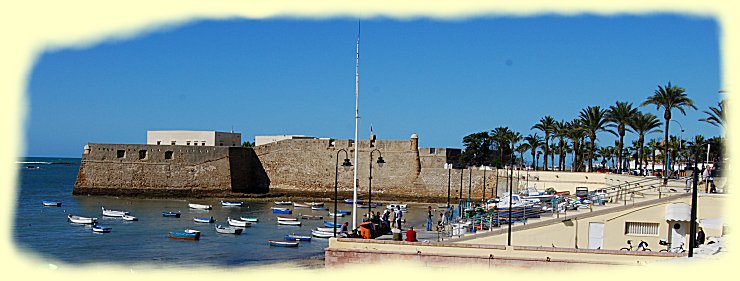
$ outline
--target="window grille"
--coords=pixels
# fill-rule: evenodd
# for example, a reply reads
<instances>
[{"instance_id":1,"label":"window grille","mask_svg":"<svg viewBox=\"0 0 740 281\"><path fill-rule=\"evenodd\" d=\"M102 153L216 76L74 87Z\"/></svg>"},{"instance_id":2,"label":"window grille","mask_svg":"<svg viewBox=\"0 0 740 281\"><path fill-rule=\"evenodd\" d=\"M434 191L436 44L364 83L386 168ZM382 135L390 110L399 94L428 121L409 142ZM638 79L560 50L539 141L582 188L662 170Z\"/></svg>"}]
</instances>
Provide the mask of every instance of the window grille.
<instances>
[{"instance_id":1,"label":"window grille","mask_svg":"<svg viewBox=\"0 0 740 281\"><path fill-rule=\"evenodd\" d=\"M625 234L630 235L658 235L658 231L659 223L631 222L626 222L625 230Z\"/></svg>"}]
</instances>

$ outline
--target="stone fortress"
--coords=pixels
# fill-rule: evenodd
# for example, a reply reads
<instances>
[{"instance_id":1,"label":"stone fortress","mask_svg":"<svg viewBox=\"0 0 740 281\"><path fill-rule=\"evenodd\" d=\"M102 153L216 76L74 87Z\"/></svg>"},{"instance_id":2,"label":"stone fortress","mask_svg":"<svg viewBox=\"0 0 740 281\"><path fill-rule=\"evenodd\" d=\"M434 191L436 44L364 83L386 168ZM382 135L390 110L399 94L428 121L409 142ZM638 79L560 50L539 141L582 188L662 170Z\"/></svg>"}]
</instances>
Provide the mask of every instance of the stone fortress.
<instances>
[{"instance_id":1,"label":"stone fortress","mask_svg":"<svg viewBox=\"0 0 740 281\"><path fill-rule=\"evenodd\" d=\"M407 140L376 140L375 136L358 142L358 163L353 163L354 140L321 139L304 137L283 139L252 147L189 145L173 144L168 140L159 142L166 144L87 144L84 149L80 168L73 194L156 197L259 197L292 196L333 198L336 165L345 159L344 149L353 165L358 165L358 197L367 200L370 166L372 162L372 199L377 200L446 202L449 190L450 202L457 202L458 198L480 200L484 190L484 170L479 167L460 169L449 169L462 150L451 148L418 148L418 136L414 134ZM542 191L547 187L553 187L557 190L574 192L576 186L602 187L630 180L630 176L587 173L539 172L514 171L512 185L515 192L529 186ZM508 170L490 168L485 171L485 196L502 195L508 190ZM351 198L353 187L353 171L344 171L340 166L338 173L338 190L340 198ZM378 156L382 156L386 163L380 168L376 162Z\"/></svg>"}]
</instances>

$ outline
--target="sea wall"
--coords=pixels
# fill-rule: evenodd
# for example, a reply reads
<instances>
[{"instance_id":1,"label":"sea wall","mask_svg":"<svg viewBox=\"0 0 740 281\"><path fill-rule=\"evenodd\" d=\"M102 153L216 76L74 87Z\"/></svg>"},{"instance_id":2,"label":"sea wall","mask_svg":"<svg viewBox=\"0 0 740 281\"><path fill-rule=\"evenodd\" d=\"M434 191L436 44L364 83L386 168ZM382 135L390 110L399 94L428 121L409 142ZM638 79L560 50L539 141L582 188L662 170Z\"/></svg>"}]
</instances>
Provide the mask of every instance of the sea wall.
<instances>
[{"instance_id":1,"label":"sea wall","mask_svg":"<svg viewBox=\"0 0 740 281\"><path fill-rule=\"evenodd\" d=\"M251 149L236 147L179 146L165 145L99 144L87 144L84 151L73 194L162 197L186 197L223 196L235 193L264 193L268 191L269 179Z\"/></svg>"}]
</instances>

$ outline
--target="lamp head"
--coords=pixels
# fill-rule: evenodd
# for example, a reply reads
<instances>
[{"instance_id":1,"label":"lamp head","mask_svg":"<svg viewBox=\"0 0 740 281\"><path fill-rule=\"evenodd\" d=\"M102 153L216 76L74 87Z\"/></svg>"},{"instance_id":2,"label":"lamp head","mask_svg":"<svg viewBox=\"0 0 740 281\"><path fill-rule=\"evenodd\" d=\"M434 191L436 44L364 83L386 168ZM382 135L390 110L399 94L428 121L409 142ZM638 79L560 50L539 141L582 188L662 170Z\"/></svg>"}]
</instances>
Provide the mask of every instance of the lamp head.
<instances>
[{"instance_id":1,"label":"lamp head","mask_svg":"<svg viewBox=\"0 0 740 281\"><path fill-rule=\"evenodd\" d=\"M349 170L352 166L352 165L349 159L345 158L342 164L342 166L345 171L349 171Z\"/></svg>"},{"instance_id":2,"label":"lamp head","mask_svg":"<svg viewBox=\"0 0 740 281\"><path fill-rule=\"evenodd\" d=\"M381 169L385 163L384 158L383 160L382 156L379 156L377 162L378 165Z\"/></svg>"}]
</instances>

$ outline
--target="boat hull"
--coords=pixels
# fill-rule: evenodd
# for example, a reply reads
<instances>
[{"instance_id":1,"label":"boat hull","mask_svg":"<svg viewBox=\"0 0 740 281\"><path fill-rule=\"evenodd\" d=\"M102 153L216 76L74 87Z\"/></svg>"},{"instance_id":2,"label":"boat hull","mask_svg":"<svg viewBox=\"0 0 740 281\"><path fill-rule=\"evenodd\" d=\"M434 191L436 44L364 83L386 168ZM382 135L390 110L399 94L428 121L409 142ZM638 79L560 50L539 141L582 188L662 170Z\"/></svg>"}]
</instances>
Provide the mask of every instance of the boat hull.
<instances>
[{"instance_id":1,"label":"boat hull","mask_svg":"<svg viewBox=\"0 0 740 281\"><path fill-rule=\"evenodd\" d=\"M168 212L164 212L162 213L163 217L173 217L178 218L182 215L180 213Z\"/></svg>"},{"instance_id":2,"label":"boat hull","mask_svg":"<svg viewBox=\"0 0 740 281\"><path fill-rule=\"evenodd\" d=\"M243 230L242 228L224 227L217 226L216 229L217 232L223 234L230 234L239 235L241 234Z\"/></svg>"},{"instance_id":3,"label":"boat hull","mask_svg":"<svg viewBox=\"0 0 740 281\"><path fill-rule=\"evenodd\" d=\"M93 232L102 233L107 233L111 232L112 228L108 227L101 226L95 225L92 228Z\"/></svg>"},{"instance_id":4,"label":"boat hull","mask_svg":"<svg viewBox=\"0 0 740 281\"><path fill-rule=\"evenodd\" d=\"M292 214L292 210L284 208L271 208L272 212L278 214Z\"/></svg>"},{"instance_id":5,"label":"boat hull","mask_svg":"<svg viewBox=\"0 0 740 281\"><path fill-rule=\"evenodd\" d=\"M93 224L97 222L97 218L91 218L76 216L72 215L68 215L68 221L72 222L70 223L83 224Z\"/></svg>"},{"instance_id":6,"label":"boat hull","mask_svg":"<svg viewBox=\"0 0 740 281\"><path fill-rule=\"evenodd\" d=\"M241 227L250 227L251 225L252 224L246 221L236 220L235 220L228 218L227 219L228 223L230 226Z\"/></svg>"},{"instance_id":7,"label":"boat hull","mask_svg":"<svg viewBox=\"0 0 740 281\"><path fill-rule=\"evenodd\" d=\"M188 204L189 208L193 209L208 210L212 209L212 206L210 205L196 204L190 203Z\"/></svg>"},{"instance_id":8,"label":"boat hull","mask_svg":"<svg viewBox=\"0 0 740 281\"><path fill-rule=\"evenodd\" d=\"M283 225L296 226L300 226L301 224L301 222L299 221L281 220L277 220L278 224Z\"/></svg>"},{"instance_id":9,"label":"boat hull","mask_svg":"<svg viewBox=\"0 0 740 281\"><path fill-rule=\"evenodd\" d=\"M284 241L268 240L270 246L283 247L297 247L299 244L299 242L295 241Z\"/></svg>"},{"instance_id":10,"label":"boat hull","mask_svg":"<svg viewBox=\"0 0 740 281\"><path fill-rule=\"evenodd\" d=\"M292 241L309 241L311 240L311 236L294 235L290 234L284 237L285 240Z\"/></svg>"},{"instance_id":11,"label":"boat hull","mask_svg":"<svg viewBox=\"0 0 740 281\"><path fill-rule=\"evenodd\" d=\"M201 223L212 223L216 220L212 219L214 218L212 217L208 218L193 218L194 222Z\"/></svg>"},{"instance_id":12,"label":"boat hull","mask_svg":"<svg viewBox=\"0 0 740 281\"><path fill-rule=\"evenodd\" d=\"M61 207L62 203L61 202L57 202L51 201L42 200L42 204L43 206L54 207Z\"/></svg>"},{"instance_id":13,"label":"boat hull","mask_svg":"<svg viewBox=\"0 0 740 281\"><path fill-rule=\"evenodd\" d=\"M169 238L175 240L199 240L200 236L200 232L193 233L187 232L169 232L168 237Z\"/></svg>"},{"instance_id":14,"label":"boat hull","mask_svg":"<svg viewBox=\"0 0 740 281\"><path fill-rule=\"evenodd\" d=\"M320 238L329 238L334 237L334 234L333 234L329 232L321 232L323 231L312 230L312 236Z\"/></svg>"}]
</instances>

